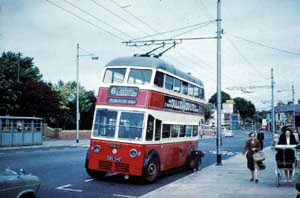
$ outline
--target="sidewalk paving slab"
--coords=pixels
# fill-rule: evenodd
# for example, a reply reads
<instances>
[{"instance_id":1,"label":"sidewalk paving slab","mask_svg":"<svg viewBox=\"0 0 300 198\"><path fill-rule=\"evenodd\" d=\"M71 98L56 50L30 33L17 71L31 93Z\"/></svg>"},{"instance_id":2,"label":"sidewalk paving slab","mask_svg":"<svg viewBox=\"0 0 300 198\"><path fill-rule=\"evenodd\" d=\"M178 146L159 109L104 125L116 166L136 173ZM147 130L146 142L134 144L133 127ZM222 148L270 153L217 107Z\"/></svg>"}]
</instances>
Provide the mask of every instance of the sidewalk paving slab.
<instances>
[{"instance_id":1,"label":"sidewalk paving slab","mask_svg":"<svg viewBox=\"0 0 300 198\"><path fill-rule=\"evenodd\" d=\"M247 164L246 157L240 154L223 161L221 166L212 165L203 169L200 171L189 175L174 182L146 194L140 197L147 198L154 198L158 197L171 198L227 198L279 198L296 198L297 191L292 183L287 184L284 180L281 180L282 185L280 187L276 187L275 172L276 165L275 158L275 151L269 147L264 149L266 159L265 161L266 169L258 172L259 183L250 182L250 172L247 168Z\"/></svg>"},{"instance_id":2,"label":"sidewalk paving slab","mask_svg":"<svg viewBox=\"0 0 300 198\"><path fill-rule=\"evenodd\" d=\"M8 147L0 147L0 151L13 150L28 149L43 148L60 147L88 147L90 142L90 139L83 139L78 142L80 143L76 143L76 140L51 140L43 141L41 145L20 146Z\"/></svg>"}]
</instances>

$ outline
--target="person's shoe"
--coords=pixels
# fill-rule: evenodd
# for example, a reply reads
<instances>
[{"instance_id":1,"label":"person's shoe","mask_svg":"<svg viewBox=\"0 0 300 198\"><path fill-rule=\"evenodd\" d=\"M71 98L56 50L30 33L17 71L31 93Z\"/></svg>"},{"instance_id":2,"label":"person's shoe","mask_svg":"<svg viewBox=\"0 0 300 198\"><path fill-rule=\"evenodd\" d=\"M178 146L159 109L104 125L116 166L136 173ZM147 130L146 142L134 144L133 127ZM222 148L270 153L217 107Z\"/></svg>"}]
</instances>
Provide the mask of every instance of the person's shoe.
<instances>
[{"instance_id":1,"label":"person's shoe","mask_svg":"<svg viewBox=\"0 0 300 198\"><path fill-rule=\"evenodd\" d=\"M259 180L257 179L255 179L255 181L257 184Z\"/></svg>"},{"instance_id":2,"label":"person's shoe","mask_svg":"<svg viewBox=\"0 0 300 198\"><path fill-rule=\"evenodd\" d=\"M252 178L249 180L252 182L255 180Z\"/></svg>"}]
</instances>

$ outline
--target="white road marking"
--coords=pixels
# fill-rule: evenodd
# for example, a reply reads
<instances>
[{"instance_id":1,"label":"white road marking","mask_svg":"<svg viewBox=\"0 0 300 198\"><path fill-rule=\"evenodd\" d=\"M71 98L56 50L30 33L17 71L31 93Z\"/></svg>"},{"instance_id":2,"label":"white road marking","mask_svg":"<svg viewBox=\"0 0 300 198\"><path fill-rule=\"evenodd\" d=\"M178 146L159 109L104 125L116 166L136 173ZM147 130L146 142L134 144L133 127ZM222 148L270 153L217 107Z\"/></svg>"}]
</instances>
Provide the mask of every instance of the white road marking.
<instances>
[{"instance_id":1,"label":"white road marking","mask_svg":"<svg viewBox=\"0 0 300 198\"><path fill-rule=\"evenodd\" d=\"M82 192L82 190L76 189L67 188L67 187L71 187L73 185L69 184L66 184L68 185L61 186L56 188L56 189L61 190L69 191L76 192Z\"/></svg>"},{"instance_id":2,"label":"white road marking","mask_svg":"<svg viewBox=\"0 0 300 198\"><path fill-rule=\"evenodd\" d=\"M118 194L113 194L113 196L118 197L132 198L137 198L135 196L131 196Z\"/></svg>"},{"instance_id":3,"label":"white road marking","mask_svg":"<svg viewBox=\"0 0 300 198\"><path fill-rule=\"evenodd\" d=\"M83 181L88 182L95 180L93 179L88 179Z\"/></svg>"}]
</instances>

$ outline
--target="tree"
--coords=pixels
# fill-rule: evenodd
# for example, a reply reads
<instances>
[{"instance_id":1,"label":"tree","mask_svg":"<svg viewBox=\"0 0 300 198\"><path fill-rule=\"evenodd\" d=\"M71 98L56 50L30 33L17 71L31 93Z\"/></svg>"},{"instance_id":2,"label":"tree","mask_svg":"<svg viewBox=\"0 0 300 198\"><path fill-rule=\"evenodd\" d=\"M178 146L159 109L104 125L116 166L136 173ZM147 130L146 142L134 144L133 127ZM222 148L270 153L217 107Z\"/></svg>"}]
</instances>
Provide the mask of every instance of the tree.
<instances>
[{"instance_id":1,"label":"tree","mask_svg":"<svg viewBox=\"0 0 300 198\"><path fill-rule=\"evenodd\" d=\"M205 120L207 120L211 118L212 112L211 106L209 104L205 104L204 106L205 114Z\"/></svg>"},{"instance_id":2,"label":"tree","mask_svg":"<svg viewBox=\"0 0 300 198\"><path fill-rule=\"evenodd\" d=\"M227 100L231 99L231 96L225 92L222 91L221 94L221 103L225 103L226 101ZM214 93L216 94L212 95L208 102L214 104L216 107L217 101L217 93Z\"/></svg>"},{"instance_id":3,"label":"tree","mask_svg":"<svg viewBox=\"0 0 300 198\"><path fill-rule=\"evenodd\" d=\"M236 97L235 99L234 97L234 112L238 112L243 120L245 120L247 118L253 119L256 111L255 107L251 101L247 101L246 99L240 97Z\"/></svg>"},{"instance_id":4,"label":"tree","mask_svg":"<svg viewBox=\"0 0 300 198\"><path fill-rule=\"evenodd\" d=\"M29 57L22 57L22 53L4 52L0 58L0 114L4 115L27 116L32 116L41 117L48 121L56 115L58 110L58 98L55 92L51 89L50 85L42 81L42 76L38 68L33 64L33 58Z\"/></svg>"},{"instance_id":5,"label":"tree","mask_svg":"<svg viewBox=\"0 0 300 198\"><path fill-rule=\"evenodd\" d=\"M77 85L75 81L72 81L65 83L63 81L59 81L56 85L53 86L53 89L58 93L59 97L59 103L60 113L58 125L64 129L74 129L76 125L76 94L77 88L76 90ZM93 119L94 108L96 99L92 91L86 91L83 86L79 86L79 109L81 114L80 123L80 128L83 129L91 128L91 123Z\"/></svg>"}]
</instances>

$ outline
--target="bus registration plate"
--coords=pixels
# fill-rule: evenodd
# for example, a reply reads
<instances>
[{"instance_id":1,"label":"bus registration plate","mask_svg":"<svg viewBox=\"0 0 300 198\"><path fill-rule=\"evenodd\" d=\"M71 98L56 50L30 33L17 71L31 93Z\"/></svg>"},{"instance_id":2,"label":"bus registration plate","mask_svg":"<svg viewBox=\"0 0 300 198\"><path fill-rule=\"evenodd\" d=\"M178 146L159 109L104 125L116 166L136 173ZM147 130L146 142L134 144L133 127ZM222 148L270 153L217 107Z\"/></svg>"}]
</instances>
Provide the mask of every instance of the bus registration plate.
<instances>
[{"instance_id":1,"label":"bus registration plate","mask_svg":"<svg viewBox=\"0 0 300 198\"><path fill-rule=\"evenodd\" d=\"M111 156L107 155L107 160L111 161L115 161L120 162L121 161L121 157L113 156Z\"/></svg>"}]
</instances>

